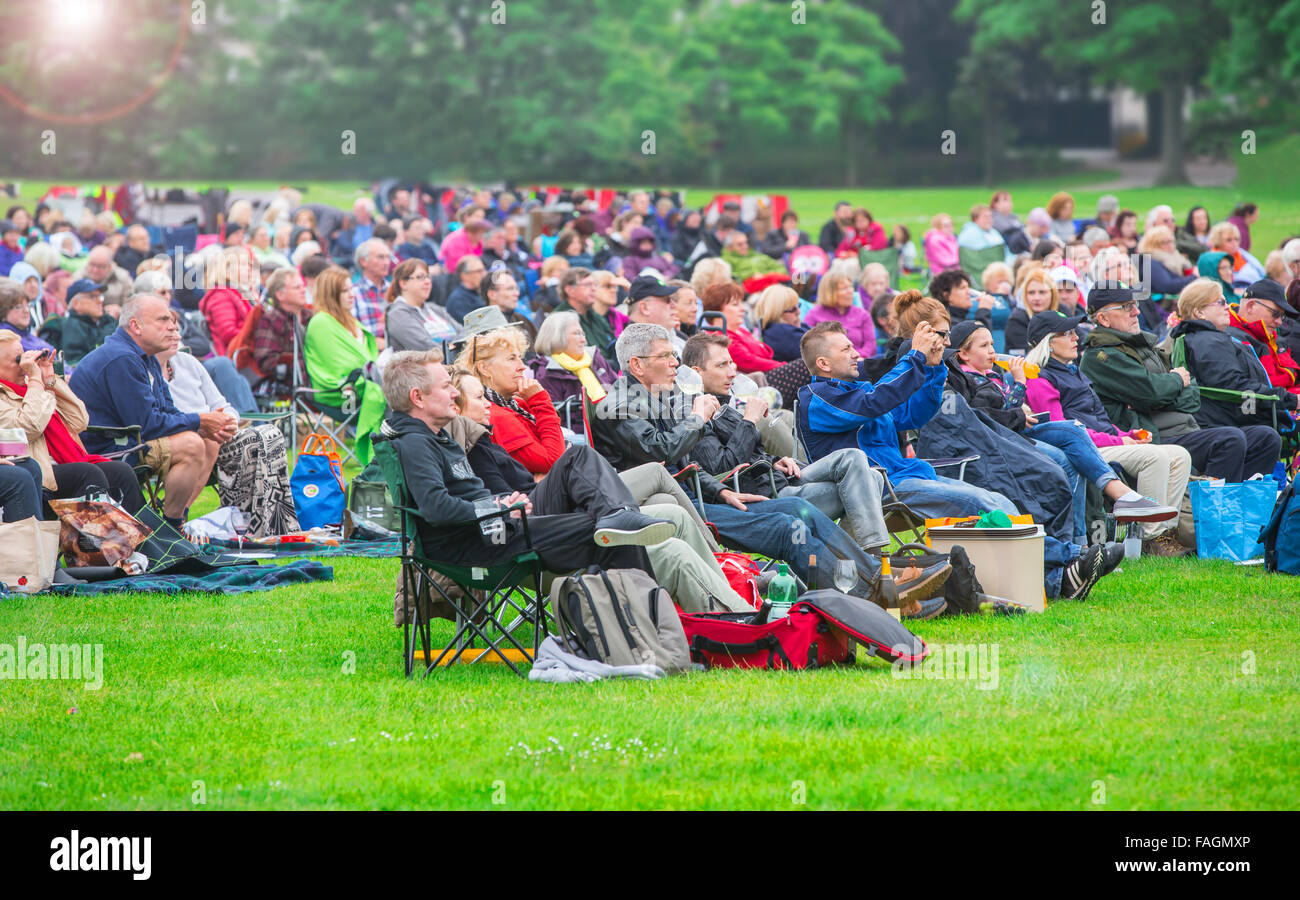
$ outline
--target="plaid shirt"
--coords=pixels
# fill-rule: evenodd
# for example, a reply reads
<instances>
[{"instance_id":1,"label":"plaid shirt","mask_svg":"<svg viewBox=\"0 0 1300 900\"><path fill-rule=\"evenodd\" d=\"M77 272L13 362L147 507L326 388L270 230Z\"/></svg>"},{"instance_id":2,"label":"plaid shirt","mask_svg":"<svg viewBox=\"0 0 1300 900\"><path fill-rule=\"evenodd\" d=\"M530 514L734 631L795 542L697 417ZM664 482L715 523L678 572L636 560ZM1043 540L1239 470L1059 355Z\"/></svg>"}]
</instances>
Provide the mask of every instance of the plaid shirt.
<instances>
[{"instance_id":1,"label":"plaid shirt","mask_svg":"<svg viewBox=\"0 0 1300 900\"><path fill-rule=\"evenodd\" d=\"M359 323L376 337L382 339L384 335L384 318L383 314L386 303L385 294L388 286L386 281L383 285L375 285L362 275L360 281L352 286L352 311Z\"/></svg>"},{"instance_id":2,"label":"plaid shirt","mask_svg":"<svg viewBox=\"0 0 1300 900\"><path fill-rule=\"evenodd\" d=\"M263 313L254 331L252 353L258 368L263 374L275 378L276 366L283 360L287 362L294 349L294 318L274 306ZM305 325L312 313L305 308L301 314L298 338L298 353L297 362L300 367L299 383L307 386L309 382L302 362Z\"/></svg>"}]
</instances>

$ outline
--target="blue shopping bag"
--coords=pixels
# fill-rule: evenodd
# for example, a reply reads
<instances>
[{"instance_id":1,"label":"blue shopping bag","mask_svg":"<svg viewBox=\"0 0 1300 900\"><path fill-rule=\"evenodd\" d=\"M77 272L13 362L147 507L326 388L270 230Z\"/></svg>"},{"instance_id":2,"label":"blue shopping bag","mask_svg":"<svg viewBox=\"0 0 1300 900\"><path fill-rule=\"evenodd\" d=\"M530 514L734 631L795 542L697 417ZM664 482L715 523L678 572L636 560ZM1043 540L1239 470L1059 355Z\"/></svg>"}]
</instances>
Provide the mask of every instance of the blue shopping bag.
<instances>
[{"instance_id":1,"label":"blue shopping bag","mask_svg":"<svg viewBox=\"0 0 1300 900\"><path fill-rule=\"evenodd\" d=\"M1264 556L1264 548L1260 540L1261 531L1269 522L1277 497L1277 481L1270 479L1219 484L1209 481L1193 481L1188 487L1193 512L1198 557L1224 559L1239 562Z\"/></svg>"},{"instance_id":2,"label":"blue shopping bag","mask_svg":"<svg viewBox=\"0 0 1300 900\"><path fill-rule=\"evenodd\" d=\"M314 433L306 438L296 459L290 482L297 516L301 529L307 529L320 526L341 524L345 502L345 487L337 445L329 435Z\"/></svg>"}]
</instances>

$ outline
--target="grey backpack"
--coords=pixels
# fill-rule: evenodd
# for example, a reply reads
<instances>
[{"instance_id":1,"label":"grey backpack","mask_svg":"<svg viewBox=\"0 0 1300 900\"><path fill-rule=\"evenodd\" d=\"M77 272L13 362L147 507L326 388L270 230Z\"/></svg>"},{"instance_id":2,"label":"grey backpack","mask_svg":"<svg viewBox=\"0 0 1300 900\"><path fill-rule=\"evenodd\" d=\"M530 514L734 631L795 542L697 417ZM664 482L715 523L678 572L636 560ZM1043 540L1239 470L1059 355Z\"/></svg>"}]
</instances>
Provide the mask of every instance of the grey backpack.
<instances>
[{"instance_id":1,"label":"grey backpack","mask_svg":"<svg viewBox=\"0 0 1300 900\"><path fill-rule=\"evenodd\" d=\"M567 649L609 665L657 665L667 673L691 669L690 655L682 625L668 592L643 571L631 569L604 570L592 565L586 573L555 579L550 594L551 607Z\"/></svg>"}]
</instances>

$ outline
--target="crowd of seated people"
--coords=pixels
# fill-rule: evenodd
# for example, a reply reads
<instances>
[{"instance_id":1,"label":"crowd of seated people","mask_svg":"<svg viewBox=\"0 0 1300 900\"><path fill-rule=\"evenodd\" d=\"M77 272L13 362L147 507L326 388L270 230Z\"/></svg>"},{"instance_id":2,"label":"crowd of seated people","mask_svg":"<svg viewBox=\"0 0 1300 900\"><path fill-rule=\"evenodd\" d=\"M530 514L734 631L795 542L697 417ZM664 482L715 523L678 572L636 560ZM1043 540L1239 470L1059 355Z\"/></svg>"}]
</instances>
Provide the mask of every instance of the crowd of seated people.
<instances>
[{"instance_id":1,"label":"crowd of seated people","mask_svg":"<svg viewBox=\"0 0 1300 900\"><path fill-rule=\"evenodd\" d=\"M259 534L297 528L287 486L289 449L276 427L239 425L257 398L312 386L316 408L345 423L363 464L380 429L396 446L432 538L465 563L501 554L468 524L484 502L524 502L556 527L541 549L547 566L626 565L644 569L682 593L689 609L733 609L742 603L716 567L714 529L725 547L785 560L804 581L829 586L840 563L858 572L853 594L878 597L887 492L924 517L1024 512L999 485L946 476L907 451L908 436L934 426L946 393L1023 444L1025 460L1068 485L1068 528L1045 538L1046 593L1081 600L1120 560L1118 547L1089 535L1084 510L1089 494L1139 529L1147 554L1186 555L1175 522L1189 478L1272 476L1293 433L1300 399L1300 238L1250 254L1258 207L1245 203L1218 222L1199 205L1180 223L1169 206L1133 211L1106 195L1087 219L1063 191L1021 217L1005 190L972 208L960 232L942 211L915 245L905 224L878 222L863 205L838 203L813 242L792 209L777 222L742 219L740 205L686 209L675 194L619 193L603 208L578 191L535 232L539 196L481 189L449 192L443 201L396 191L379 203L360 197L348 215L283 192L263 212L232 205L221 241L189 257L158 252L144 227L97 221L61 228L48 208L0 223L0 414L27 429L33 464L0 465L6 520L50 497L104 491L137 509L144 501L128 465L104 459L114 438L89 426L139 427L143 461L165 484L164 516L179 527L205 484L253 515ZM895 575L908 615L933 615L946 572L912 569ZM820 246L828 268L811 282L788 269L793 251ZM1204 386L1268 397L1252 408L1200 395ZM1003 255L967 272L962 259L994 248ZM761 393L734 394L740 374L757 383ZM699 394L679 387L679 369L696 375ZM676 482L672 473L695 466L700 482ZM60 357L71 379L52 375Z\"/></svg>"}]
</instances>

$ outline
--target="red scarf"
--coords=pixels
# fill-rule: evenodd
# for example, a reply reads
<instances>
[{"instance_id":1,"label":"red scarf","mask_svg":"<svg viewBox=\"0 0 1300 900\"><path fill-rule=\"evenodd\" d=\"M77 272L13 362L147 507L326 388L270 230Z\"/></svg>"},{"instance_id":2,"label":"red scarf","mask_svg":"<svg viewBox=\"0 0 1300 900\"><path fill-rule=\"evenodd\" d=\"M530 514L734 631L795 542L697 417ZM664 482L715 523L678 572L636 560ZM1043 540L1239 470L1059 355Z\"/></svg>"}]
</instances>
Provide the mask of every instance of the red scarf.
<instances>
[{"instance_id":1,"label":"red scarf","mask_svg":"<svg viewBox=\"0 0 1300 900\"><path fill-rule=\"evenodd\" d=\"M87 454L82 444L69 430L56 409L51 416L44 432L46 447L54 464L58 464L108 461L105 457ZM27 384L21 385L1 380L0 383L12 390L20 397L25 397L27 390Z\"/></svg>"}]
</instances>

